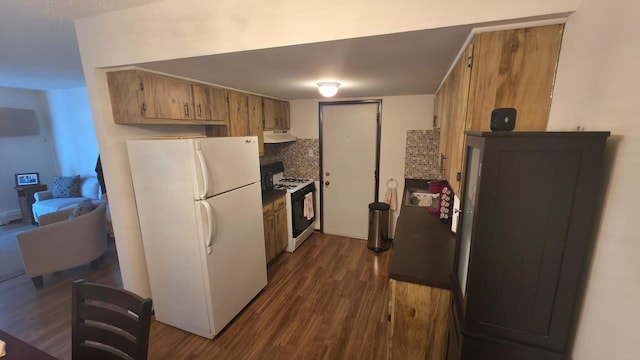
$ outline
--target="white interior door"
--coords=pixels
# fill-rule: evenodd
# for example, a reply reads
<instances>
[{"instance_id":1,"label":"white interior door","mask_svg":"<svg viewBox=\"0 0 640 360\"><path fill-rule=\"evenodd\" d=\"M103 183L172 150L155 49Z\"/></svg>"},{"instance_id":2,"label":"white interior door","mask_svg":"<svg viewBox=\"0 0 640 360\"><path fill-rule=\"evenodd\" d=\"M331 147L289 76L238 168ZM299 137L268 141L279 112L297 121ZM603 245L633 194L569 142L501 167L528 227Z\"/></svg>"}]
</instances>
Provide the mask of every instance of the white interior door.
<instances>
[{"instance_id":1,"label":"white interior door","mask_svg":"<svg viewBox=\"0 0 640 360\"><path fill-rule=\"evenodd\" d=\"M330 105L322 105L322 174L321 178L323 215L322 220L323 233L338 235L361 239L366 239L368 234L368 204L374 201L376 192L377 122L379 103L362 103L360 104Z\"/></svg>"}]
</instances>

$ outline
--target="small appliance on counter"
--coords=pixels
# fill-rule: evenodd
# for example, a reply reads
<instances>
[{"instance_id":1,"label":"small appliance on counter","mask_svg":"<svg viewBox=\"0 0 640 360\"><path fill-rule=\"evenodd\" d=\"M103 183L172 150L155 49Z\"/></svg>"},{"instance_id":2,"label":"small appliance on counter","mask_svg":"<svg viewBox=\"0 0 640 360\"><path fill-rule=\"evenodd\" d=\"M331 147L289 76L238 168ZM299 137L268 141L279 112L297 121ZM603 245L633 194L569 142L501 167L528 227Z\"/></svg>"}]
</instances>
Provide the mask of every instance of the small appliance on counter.
<instances>
[{"instance_id":1,"label":"small appliance on counter","mask_svg":"<svg viewBox=\"0 0 640 360\"><path fill-rule=\"evenodd\" d=\"M433 194L438 194L437 201L434 201L432 206L428 209L429 212L435 214L439 214L440 212L442 198L441 200L441 191L447 184L446 180L433 180L428 182L429 188L429 192Z\"/></svg>"},{"instance_id":2,"label":"small appliance on counter","mask_svg":"<svg viewBox=\"0 0 640 360\"><path fill-rule=\"evenodd\" d=\"M450 186L447 184L443 186L440 192L439 202L440 206L439 212L440 220L444 223L450 224L452 220L452 208L454 200L454 195L452 190Z\"/></svg>"},{"instance_id":3,"label":"small appliance on counter","mask_svg":"<svg viewBox=\"0 0 640 360\"><path fill-rule=\"evenodd\" d=\"M261 186L262 192L264 193L271 190L274 190L273 175L276 173L281 173L284 171L283 162L276 162L274 163L266 164L260 166Z\"/></svg>"}]
</instances>

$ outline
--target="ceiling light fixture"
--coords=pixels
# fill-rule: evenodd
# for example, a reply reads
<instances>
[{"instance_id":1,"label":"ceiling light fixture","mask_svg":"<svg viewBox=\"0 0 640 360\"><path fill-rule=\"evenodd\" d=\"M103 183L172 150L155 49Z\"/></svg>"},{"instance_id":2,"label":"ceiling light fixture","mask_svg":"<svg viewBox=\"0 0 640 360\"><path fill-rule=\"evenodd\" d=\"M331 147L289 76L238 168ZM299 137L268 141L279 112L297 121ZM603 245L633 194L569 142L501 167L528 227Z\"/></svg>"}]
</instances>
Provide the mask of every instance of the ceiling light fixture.
<instances>
[{"instance_id":1,"label":"ceiling light fixture","mask_svg":"<svg viewBox=\"0 0 640 360\"><path fill-rule=\"evenodd\" d=\"M319 90L319 92L325 97L332 97L338 92L338 88L339 88L341 84L337 82L321 82L317 83Z\"/></svg>"}]
</instances>

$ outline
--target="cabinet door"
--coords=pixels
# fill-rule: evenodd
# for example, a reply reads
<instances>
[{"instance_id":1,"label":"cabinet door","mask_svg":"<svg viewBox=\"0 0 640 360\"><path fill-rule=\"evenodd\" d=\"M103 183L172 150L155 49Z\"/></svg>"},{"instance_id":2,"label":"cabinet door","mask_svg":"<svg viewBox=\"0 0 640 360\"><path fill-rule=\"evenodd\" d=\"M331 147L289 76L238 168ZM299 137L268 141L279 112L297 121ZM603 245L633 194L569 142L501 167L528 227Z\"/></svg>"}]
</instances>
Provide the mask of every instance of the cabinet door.
<instances>
[{"instance_id":1,"label":"cabinet door","mask_svg":"<svg viewBox=\"0 0 640 360\"><path fill-rule=\"evenodd\" d=\"M263 108L263 120L264 118L263 126L264 130L273 130L277 128L276 121L276 100L267 98L262 98Z\"/></svg>"},{"instance_id":2,"label":"cabinet door","mask_svg":"<svg viewBox=\"0 0 640 360\"><path fill-rule=\"evenodd\" d=\"M388 318L387 341L387 359L392 359L393 347L394 332L395 324L395 302L396 304L395 293L396 293L395 288L397 281L393 279L389 279L388 300Z\"/></svg>"},{"instance_id":3,"label":"cabinet door","mask_svg":"<svg viewBox=\"0 0 640 360\"><path fill-rule=\"evenodd\" d=\"M249 136L250 132L248 108L248 96L249 95L233 91L229 91L229 107L230 113L229 130L229 136Z\"/></svg>"},{"instance_id":4,"label":"cabinet door","mask_svg":"<svg viewBox=\"0 0 640 360\"><path fill-rule=\"evenodd\" d=\"M580 307L580 302L594 238L593 224L598 222L595 216L599 185L604 173L602 169L602 157L607 134L599 133L509 133L467 136L467 145L481 148L479 169L467 171L465 179L478 173L477 192L471 229L470 260L468 267L464 330L481 335L531 346L563 354L567 351ZM532 191L542 184L545 191ZM547 358L538 356L529 358L542 359ZM465 216L468 209L463 203Z\"/></svg>"},{"instance_id":5,"label":"cabinet door","mask_svg":"<svg viewBox=\"0 0 640 360\"><path fill-rule=\"evenodd\" d=\"M478 34L474 40L473 70L466 130L489 131L492 110L496 108L516 108L517 112L515 131L546 131L557 64L563 31L563 24Z\"/></svg>"},{"instance_id":6,"label":"cabinet door","mask_svg":"<svg viewBox=\"0 0 640 360\"><path fill-rule=\"evenodd\" d=\"M172 119L189 119L193 118L193 114L192 101L193 97L192 92L192 84L151 74L139 73L139 79L141 91L138 92L139 96L139 103L143 105L143 116L147 118Z\"/></svg>"},{"instance_id":7,"label":"cabinet door","mask_svg":"<svg viewBox=\"0 0 640 360\"><path fill-rule=\"evenodd\" d=\"M290 129L290 106L289 102L284 101L280 101L280 107L279 105L280 111L280 129L286 130Z\"/></svg>"},{"instance_id":8,"label":"cabinet door","mask_svg":"<svg viewBox=\"0 0 640 360\"><path fill-rule=\"evenodd\" d=\"M272 209L273 208L271 203L263 206L263 217L264 233L265 247L266 261L267 265L275 256L274 250L275 248L274 244L275 236L275 218Z\"/></svg>"},{"instance_id":9,"label":"cabinet door","mask_svg":"<svg viewBox=\"0 0 640 360\"><path fill-rule=\"evenodd\" d=\"M447 333L448 313L451 291L437 288L399 281L395 281L394 285L390 287L393 303L390 307L391 314L389 359L418 359L441 360L445 358L447 347Z\"/></svg>"},{"instance_id":10,"label":"cabinet door","mask_svg":"<svg viewBox=\"0 0 640 360\"><path fill-rule=\"evenodd\" d=\"M276 255L283 251L287 247L288 243L288 239L287 218L286 208L283 207L275 212L275 233Z\"/></svg>"},{"instance_id":11,"label":"cabinet door","mask_svg":"<svg viewBox=\"0 0 640 360\"><path fill-rule=\"evenodd\" d=\"M444 156L443 163L445 177L454 190L454 193L460 194L460 181L464 147L464 134L468 100L471 72L471 68L469 64L474 52L474 45L469 45L462 57L459 59L446 81L447 82L443 99L442 109L443 115L440 146L441 146L441 152Z\"/></svg>"},{"instance_id":12,"label":"cabinet door","mask_svg":"<svg viewBox=\"0 0 640 360\"><path fill-rule=\"evenodd\" d=\"M433 122L432 123L433 129L439 129L441 126L440 120L441 108L440 109L441 105L442 88L436 92L434 99L434 101Z\"/></svg>"},{"instance_id":13,"label":"cabinet door","mask_svg":"<svg viewBox=\"0 0 640 360\"><path fill-rule=\"evenodd\" d=\"M254 135L258 137L259 150L259 154L262 155L264 154L263 124L262 98L254 95L249 95L248 100L248 119L250 131L250 135Z\"/></svg>"},{"instance_id":14,"label":"cabinet door","mask_svg":"<svg viewBox=\"0 0 640 360\"><path fill-rule=\"evenodd\" d=\"M202 85L192 85L193 95L194 117L200 120L211 120L211 101L210 88L206 86Z\"/></svg>"},{"instance_id":15,"label":"cabinet door","mask_svg":"<svg viewBox=\"0 0 640 360\"><path fill-rule=\"evenodd\" d=\"M227 90L221 88L213 87L209 88L210 93L211 115L211 119L220 121L224 123L229 123L229 103L227 95Z\"/></svg>"}]
</instances>

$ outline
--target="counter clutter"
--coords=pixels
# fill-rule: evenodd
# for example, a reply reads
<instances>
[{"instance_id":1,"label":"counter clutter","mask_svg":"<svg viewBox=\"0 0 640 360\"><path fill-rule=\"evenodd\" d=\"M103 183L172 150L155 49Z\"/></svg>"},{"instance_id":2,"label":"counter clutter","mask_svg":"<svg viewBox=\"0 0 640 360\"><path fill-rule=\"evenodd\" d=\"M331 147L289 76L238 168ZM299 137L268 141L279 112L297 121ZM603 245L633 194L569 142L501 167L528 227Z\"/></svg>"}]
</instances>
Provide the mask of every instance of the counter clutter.
<instances>
[{"instance_id":1,"label":"counter clutter","mask_svg":"<svg viewBox=\"0 0 640 360\"><path fill-rule=\"evenodd\" d=\"M450 276L453 270L453 262L455 247L455 235L451 233L449 226L440 222L439 215L430 213L427 207L408 206L406 202L406 189L402 201L402 205L396 228L393 251L390 268L389 318L390 322L388 340L388 359L420 358L425 359L443 359L446 353L447 337L447 323L450 298ZM429 188L427 180L405 179L405 189Z\"/></svg>"}]
</instances>

